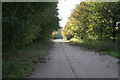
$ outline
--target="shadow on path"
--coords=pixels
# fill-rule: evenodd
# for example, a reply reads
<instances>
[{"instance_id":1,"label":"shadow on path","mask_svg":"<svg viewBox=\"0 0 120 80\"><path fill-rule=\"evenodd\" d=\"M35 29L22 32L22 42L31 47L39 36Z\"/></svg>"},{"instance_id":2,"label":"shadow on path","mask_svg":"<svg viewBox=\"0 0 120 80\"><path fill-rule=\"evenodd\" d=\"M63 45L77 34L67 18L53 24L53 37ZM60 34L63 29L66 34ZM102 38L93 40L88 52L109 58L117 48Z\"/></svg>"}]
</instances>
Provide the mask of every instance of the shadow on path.
<instances>
[{"instance_id":1,"label":"shadow on path","mask_svg":"<svg viewBox=\"0 0 120 80\"><path fill-rule=\"evenodd\" d=\"M68 41L64 41L60 39L55 39L57 40L53 40L54 42L53 48L50 51L48 56L51 59L47 60L47 63L39 63L35 69L35 72L30 75L29 78L118 78L118 65L117 63L118 59L105 55L106 56L100 56L98 53L81 49L80 47L70 46Z\"/></svg>"}]
</instances>

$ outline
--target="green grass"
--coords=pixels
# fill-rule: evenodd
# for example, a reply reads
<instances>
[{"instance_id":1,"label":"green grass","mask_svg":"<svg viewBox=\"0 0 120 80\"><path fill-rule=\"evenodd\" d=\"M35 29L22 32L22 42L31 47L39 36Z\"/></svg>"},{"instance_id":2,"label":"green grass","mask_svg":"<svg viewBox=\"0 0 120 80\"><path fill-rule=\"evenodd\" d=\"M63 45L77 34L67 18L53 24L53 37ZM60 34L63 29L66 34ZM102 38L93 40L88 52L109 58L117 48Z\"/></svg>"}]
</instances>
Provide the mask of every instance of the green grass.
<instances>
[{"instance_id":1,"label":"green grass","mask_svg":"<svg viewBox=\"0 0 120 80\"><path fill-rule=\"evenodd\" d=\"M102 42L98 41L90 41L82 40L74 39L74 38L70 40L71 43L82 46L88 49L97 51L101 53L101 54L105 54L110 55L114 57L120 58L120 55L118 55L120 51L118 51L118 48L117 43L113 43L108 41L100 41Z\"/></svg>"},{"instance_id":2,"label":"green grass","mask_svg":"<svg viewBox=\"0 0 120 80\"><path fill-rule=\"evenodd\" d=\"M3 70L2 74L3 78L23 78L27 76L32 72L33 66L34 66L38 63L40 55L41 56L42 56L47 53L49 49L52 44L52 42L48 41L44 41L40 42L37 42L31 45L30 45L27 47L23 49L16 50L14 53L9 51L10 52L3 52L3 57L2 70Z\"/></svg>"}]
</instances>

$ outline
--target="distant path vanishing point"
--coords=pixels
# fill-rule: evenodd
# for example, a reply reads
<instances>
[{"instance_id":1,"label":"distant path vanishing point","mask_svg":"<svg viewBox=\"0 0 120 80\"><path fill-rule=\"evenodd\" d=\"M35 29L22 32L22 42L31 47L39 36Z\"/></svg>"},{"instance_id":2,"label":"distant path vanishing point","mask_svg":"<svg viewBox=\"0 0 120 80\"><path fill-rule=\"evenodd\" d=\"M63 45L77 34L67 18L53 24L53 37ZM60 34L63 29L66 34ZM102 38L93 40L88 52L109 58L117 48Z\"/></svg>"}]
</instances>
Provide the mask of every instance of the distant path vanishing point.
<instances>
[{"instance_id":1,"label":"distant path vanishing point","mask_svg":"<svg viewBox=\"0 0 120 80\"><path fill-rule=\"evenodd\" d=\"M53 40L54 42L53 47L50 51L49 53L51 53L46 57L50 57L50 60L47 60L47 63L40 63L36 66L35 71L28 77L31 78L118 78L118 62L117 64L118 59L111 57L107 55L100 55L97 53L96 52L83 50L82 48L73 46L68 42L66 42L60 39Z\"/></svg>"}]
</instances>

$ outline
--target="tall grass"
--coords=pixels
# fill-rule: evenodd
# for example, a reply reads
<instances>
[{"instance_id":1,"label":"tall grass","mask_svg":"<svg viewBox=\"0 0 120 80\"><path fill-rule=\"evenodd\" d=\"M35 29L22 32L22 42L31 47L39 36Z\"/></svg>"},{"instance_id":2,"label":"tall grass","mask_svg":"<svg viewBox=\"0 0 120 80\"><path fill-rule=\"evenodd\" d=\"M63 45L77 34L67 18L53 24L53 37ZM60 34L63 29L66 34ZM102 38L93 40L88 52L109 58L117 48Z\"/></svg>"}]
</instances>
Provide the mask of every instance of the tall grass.
<instances>
[{"instance_id":1,"label":"tall grass","mask_svg":"<svg viewBox=\"0 0 120 80\"><path fill-rule=\"evenodd\" d=\"M118 48L118 44L117 43L113 43L109 41L90 41L78 39L74 39L74 38L70 40L71 43L79 45L85 47L85 48L94 50L100 52L102 54L107 54L115 57L120 58L120 54L119 56L120 52Z\"/></svg>"}]
</instances>

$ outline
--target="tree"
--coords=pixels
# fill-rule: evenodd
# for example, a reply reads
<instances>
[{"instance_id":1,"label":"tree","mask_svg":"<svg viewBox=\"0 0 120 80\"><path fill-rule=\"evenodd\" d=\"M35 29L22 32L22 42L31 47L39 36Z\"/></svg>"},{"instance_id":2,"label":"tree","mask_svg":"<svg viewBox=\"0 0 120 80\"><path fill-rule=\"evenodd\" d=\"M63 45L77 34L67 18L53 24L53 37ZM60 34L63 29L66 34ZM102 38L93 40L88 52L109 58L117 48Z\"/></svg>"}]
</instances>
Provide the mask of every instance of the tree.
<instances>
[{"instance_id":1,"label":"tree","mask_svg":"<svg viewBox=\"0 0 120 80\"><path fill-rule=\"evenodd\" d=\"M57 7L57 3L55 2L50 2L52 3L46 2L42 2L37 3L25 2L23 3L19 2L15 3L13 2L9 3L5 2L3 3L3 7L2 25L3 25L2 32L3 49L4 51L8 50L12 50L16 48L19 48L24 47L29 44L30 44L34 41L39 39L40 40L48 39L50 38L53 31L59 28L59 23L58 25L59 18L56 16L58 15L56 7Z\"/></svg>"},{"instance_id":2,"label":"tree","mask_svg":"<svg viewBox=\"0 0 120 80\"><path fill-rule=\"evenodd\" d=\"M113 40L114 43L117 38L118 40L117 34L118 36L117 31L119 29L115 29L117 28L116 23L119 22L120 22L120 12L119 14L120 9L119 4L120 6L120 2L81 2L76 8L75 10L74 8L72 15L71 13L71 17L70 17L68 22L65 27L64 29L63 27L63 33L65 33L68 30L66 29L70 30L68 34L67 35L71 34L71 31L74 38L76 35L78 39L79 38L87 40L92 40L92 41L96 40L100 41L105 40ZM75 26L77 26L76 31L74 31ZM66 37L66 35L64 34L63 35ZM73 29L69 29L71 28L73 27ZM73 22L74 20L74 24Z\"/></svg>"}]
</instances>

